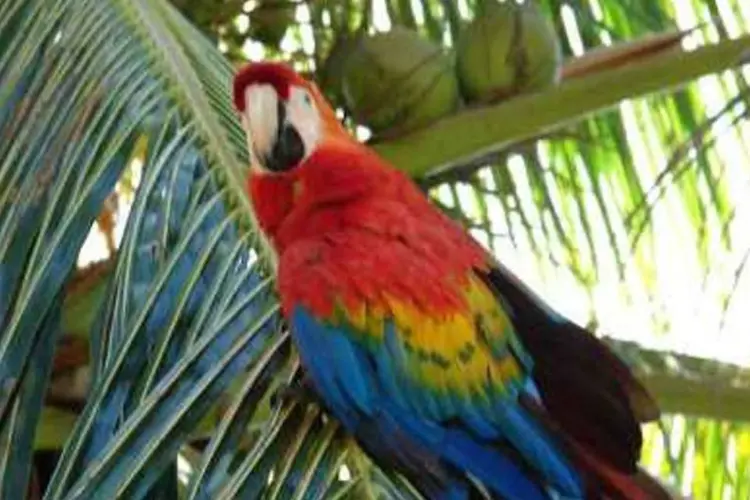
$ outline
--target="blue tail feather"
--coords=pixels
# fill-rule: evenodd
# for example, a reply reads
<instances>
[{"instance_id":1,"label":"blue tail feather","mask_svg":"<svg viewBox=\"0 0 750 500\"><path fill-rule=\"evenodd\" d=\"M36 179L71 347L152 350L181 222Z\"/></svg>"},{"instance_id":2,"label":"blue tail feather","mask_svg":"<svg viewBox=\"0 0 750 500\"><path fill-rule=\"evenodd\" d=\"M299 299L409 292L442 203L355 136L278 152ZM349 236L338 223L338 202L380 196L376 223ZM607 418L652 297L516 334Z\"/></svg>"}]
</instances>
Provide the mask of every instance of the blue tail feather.
<instances>
[{"instance_id":1,"label":"blue tail feather","mask_svg":"<svg viewBox=\"0 0 750 500\"><path fill-rule=\"evenodd\" d=\"M463 430L446 428L438 424L414 417L403 409L384 402L389 413L394 416L400 427L410 435L419 437L424 442L428 443L443 457L457 469L469 472L493 490L508 498L521 498L530 500L547 498L540 486L533 480L515 463L498 449L478 443L475 438Z\"/></svg>"},{"instance_id":2,"label":"blue tail feather","mask_svg":"<svg viewBox=\"0 0 750 500\"><path fill-rule=\"evenodd\" d=\"M507 429L506 434L507 438L526 459L535 466L549 482L564 492L577 496L581 495L581 487L577 475L558 449L550 442L548 434L516 405L503 401L498 401L494 406L494 414L498 421L502 421L503 428Z\"/></svg>"},{"instance_id":3,"label":"blue tail feather","mask_svg":"<svg viewBox=\"0 0 750 500\"><path fill-rule=\"evenodd\" d=\"M441 448L444 456L458 468L468 471L489 488L507 498L530 500L544 500L548 498L544 490L511 460L499 451L479 444L464 432L459 430L451 430L447 434Z\"/></svg>"},{"instance_id":4,"label":"blue tail feather","mask_svg":"<svg viewBox=\"0 0 750 500\"><path fill-rule=\"evenodd\" d=\"M540 425L517 404L515 393L526 390L520 385L496 398L456 398L452 395L437 401L439 395L429 391L403 376L403 345L392 327L386 327L383 344L374 350L356 342L340 327L320 321L301 307L292 313L293 334L308 373L327 406L380 465L394 467L403 473L429 498L452 500L467 500L472 489L467 474L476 478L495 495L513 499L543 500L550 497L546 488L550 487L568 496L581 498L582 494L577 474Z\"/></svg>"}]
</instances>

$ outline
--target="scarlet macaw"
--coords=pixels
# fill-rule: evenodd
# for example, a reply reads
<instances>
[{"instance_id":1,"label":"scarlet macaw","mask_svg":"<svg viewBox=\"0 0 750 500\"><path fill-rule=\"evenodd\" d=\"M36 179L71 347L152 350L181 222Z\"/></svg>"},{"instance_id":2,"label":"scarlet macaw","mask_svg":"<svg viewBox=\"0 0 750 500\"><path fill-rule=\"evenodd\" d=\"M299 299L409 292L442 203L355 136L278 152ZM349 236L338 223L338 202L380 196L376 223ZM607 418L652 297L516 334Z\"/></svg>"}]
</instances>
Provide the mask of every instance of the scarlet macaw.
<instances>
[{"instance_id":1,"label":"scarlet macaw","mask_svg":"<svg viewBox=\"0 0 750 500\"><path fill-rule=\"evenodd\" d=\"M281 63L252 63L240 71L234 81L234 102L248 136L251 164L248 187L260 225L279 255L277 289L301 360L313 387L325 405L380 465L401 471L429 499L463 499L477 492L472 479L478 479L494 498L520 499L555 498L604 498L637 499L670 498L660 485L636 467L642 442L640 423L659 415L654 402L621 361L590 333L559 315L484 250L453 221L433 207L410 179L350 136L316 86Z\"/></svg>"}]
</instances>

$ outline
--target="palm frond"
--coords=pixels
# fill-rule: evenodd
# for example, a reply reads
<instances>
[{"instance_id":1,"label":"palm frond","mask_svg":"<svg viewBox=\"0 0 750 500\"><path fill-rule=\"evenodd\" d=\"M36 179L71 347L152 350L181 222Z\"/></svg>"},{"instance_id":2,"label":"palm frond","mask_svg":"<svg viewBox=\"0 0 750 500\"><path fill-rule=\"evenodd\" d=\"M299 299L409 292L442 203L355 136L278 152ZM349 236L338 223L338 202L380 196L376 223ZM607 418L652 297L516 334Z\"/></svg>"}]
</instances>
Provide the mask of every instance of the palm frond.
<instances>
[{"instance_id":1,"label":"palm frond","mask_svg":"<svg viewBox=\"0 0 750 500\"><path fill-rule=\"evenodd\" d=\"M116 81L108 77L107 67L123 63L123 49L97 35L99 17L96 8L81 26L82 37L66 43L61 30L71 13L61 2L5 2L0 36L6 48L0 61L0 132L11 140L3 141L0 171L0 291L0 430L14 444L4 451L3 491L25 484L30 457L27 449L40 411L59 328L59 311L64 283L75 264L77 254L100 207L128 161L137 137L138 113L149 113L156 105L156 84L145 75L133 75L125 63L121 71L129 77ZM113 34L122 33L123 26L113 26Z\"/></svg>"}]
</instances>

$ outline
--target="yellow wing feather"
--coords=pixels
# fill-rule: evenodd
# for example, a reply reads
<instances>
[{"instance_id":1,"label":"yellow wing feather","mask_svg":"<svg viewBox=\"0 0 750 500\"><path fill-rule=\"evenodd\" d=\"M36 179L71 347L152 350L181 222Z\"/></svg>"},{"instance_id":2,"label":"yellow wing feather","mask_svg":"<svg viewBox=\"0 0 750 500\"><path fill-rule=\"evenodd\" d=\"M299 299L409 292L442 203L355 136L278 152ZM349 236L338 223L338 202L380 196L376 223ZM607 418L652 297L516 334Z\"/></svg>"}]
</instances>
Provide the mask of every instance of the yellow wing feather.
<instances>
[{"instance_id":1,"label":"yellow wing feather","mask_svg":"<svg viewBox=\"0 0 750 500\"><path fill-rule=\"evenodd\" d=\"M516 357L511 354L509 347L516 339L511 321L501 304L484 282L472 275L463 287L464 307L450 311L425 310L413 303L390 296L383 297L382 304L361 303L344 307L342 320L362 338L358 339L371 347L382 348L387 323L391 322L406 353L406 362L402 369L412 383L439 393L447 392L460 397L480 396L489 389L503 391L517 384L524 376L524 370Z\"/></svg>"}]
</instances>

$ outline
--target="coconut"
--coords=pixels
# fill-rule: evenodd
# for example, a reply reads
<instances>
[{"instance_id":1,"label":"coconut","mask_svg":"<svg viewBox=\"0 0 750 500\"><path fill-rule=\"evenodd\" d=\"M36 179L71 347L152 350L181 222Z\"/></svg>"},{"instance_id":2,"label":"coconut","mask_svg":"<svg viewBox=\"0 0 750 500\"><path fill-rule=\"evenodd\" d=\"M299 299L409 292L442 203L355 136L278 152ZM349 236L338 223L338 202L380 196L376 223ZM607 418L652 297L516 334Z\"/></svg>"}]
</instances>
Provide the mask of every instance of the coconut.
<instances>
[{"instance_id":1,"label":"coconut","mask_svg":"<svg viewBox=\"0 0 750 500\"><path fill-rule=\"evenodd\" d=\"M415 32L397 25L391 31L362 38L355 49L348 56L342 84L345 101L357 121L368 126L376 133L391 129L406 130L425 125L455 110L459 101L458 83L454 72L452 59L441 47L421 37Z\"/></svg>"},{"instance_id":2,"label":"coconut","mask_svg":"<svg viewBox=\"0 0 750 500\"><path fill-rule=\"evenodd\" d=\"M287 0L263 0L254 8L248 13L249 21L248 34L252 38L266 45L274 47L278 47L286 32L289 26L295 22L295 5Z\"/></svg>"},{"instance_id":3,"label":"coconut","mask_svg":"<svg viewBox=\"0 0 750 500\"><path fill-rule=\"evenodd\" d=\"M348 36L342 35L337 38L323 63L318 73L321 85L329 97L331 97L338 102L343 100L343 82L348 61L352 53L358 48L361 37L360 35Z\"/></svg>"},{"instance_id":4,"label":"coconut","mask_svg":"<svg viewBox=\"0 0 750 500\"><path fill-rule=\"evenodd\" d=\"M520 5L512 1L504 3L489 3L462 32L457 44L457 62L456 66L462 94L467 101L491 101L521 93L540 90L558 83L562 62L561 50L554 29L544 15L531 1Z\"/></svg>"}]
</instances>

